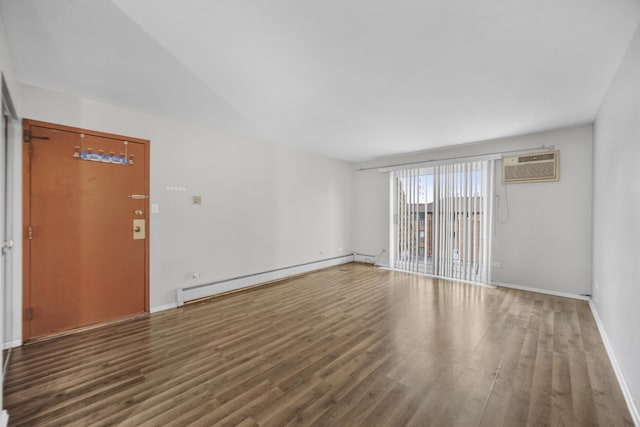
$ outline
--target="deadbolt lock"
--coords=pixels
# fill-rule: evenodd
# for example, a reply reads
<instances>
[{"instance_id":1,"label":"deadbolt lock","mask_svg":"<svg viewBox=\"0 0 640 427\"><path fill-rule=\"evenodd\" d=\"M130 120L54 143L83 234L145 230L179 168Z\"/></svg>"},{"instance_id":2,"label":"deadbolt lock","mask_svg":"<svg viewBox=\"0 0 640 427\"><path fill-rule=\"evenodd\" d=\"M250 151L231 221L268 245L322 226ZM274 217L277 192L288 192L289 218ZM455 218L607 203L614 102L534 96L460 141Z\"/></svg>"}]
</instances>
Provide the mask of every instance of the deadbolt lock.
<instances>
[{"instance_id":1,"label":"deadbolt lock","mask_svg":"<svg viewBox=\"0 0 640 427\"><path fill-rule=\"evenodd\" d=\"M134 219L133 222L133 239L135 240L144 239L146 238L145 225L145 220L143 219Z\"/></svg>"}]
</instances>

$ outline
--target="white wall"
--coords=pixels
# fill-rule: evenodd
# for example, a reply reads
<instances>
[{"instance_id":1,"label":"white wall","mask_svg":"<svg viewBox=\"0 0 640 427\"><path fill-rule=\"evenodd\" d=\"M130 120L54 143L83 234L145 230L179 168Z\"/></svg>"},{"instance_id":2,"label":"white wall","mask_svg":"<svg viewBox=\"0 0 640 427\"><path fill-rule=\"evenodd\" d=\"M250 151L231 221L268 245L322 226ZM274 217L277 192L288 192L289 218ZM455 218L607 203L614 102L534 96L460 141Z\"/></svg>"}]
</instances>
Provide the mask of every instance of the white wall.
<instances>
[{"instance_id":1,"label":"white wall","mask_svg":"<svg viewBox=\"0 0 640 427\"><path fill-rule=\"evenodd\" d=\"M381 173L376 170L354 172L353 190L352 231L353 250L363 254L377 256L381 250L385 250L380 259L378 264L389 265L389 256L388 252L389 242L389 216L390 212L389 205L389 174Z\"/></svg>"},{"instance_id":2,"label":"white wall","mask_svg":"<svg viewBox=\"0 0 640 427\"><path fill-rule=\"evenodd\" d=\"M502 185L500 161L496 166L496 193L500 200L499 219L507 219L505 189L508 193L510 212L507 223L495 225L493 260L501 263L499 268L493 267L493 281L519 286L575 295L591 292L591 175L592 125L583 126L496 140L384 159L355 165L355 169L390 164L398 164L513 150L552 144L560 151L560 182L551 182ZM381 247L388 249L389 193L388 174L370 171L355 171L354 190L356 198L362 200L354 205L353 220L355 229L353 237L354 250L366 253L378 253ZM386 256L382 262L389 262Z\"/></svg>"},{"instance_id":3,"label":"white wall","mask_svg":"<svg viewBox=\"0 0 640 427\"><path fill-rule=\"evenodd\" d=\"M18 111L20 102L19 96L19 83L16 82L13 61L11 57L9 46L2 19L0 19L0 70L4 75L6 81L13 98L14 106Z\"/></svg>"},{"instance_id":4,"label":"white wall","mask_svg":"<svg viewBox=\"0 0 640 427\"><path fill-rule=\"evenodd\" d=\"M175 288L220 280L350 253L350 205L352 174L348 163L295 150L287 147L227 134L211 129L158 117L69 95L60 94L28 86L22 86L23 117L151 140L151 203L159 204L159 213L150 216L150 301L152 309L175 303ZM203 195L202 206L191 205L191 195ZM166 190L167 185L187 187L187 192L171 192ZM201 278L195 282L191 277L191 271L201 272Z\"/></svg>"},{"instance_id":5,"label":"white wall","mask_svg":"<svg viewBox=\"0 0 640 427\"><path fill-rule=\"evenodd\" d=\"M593 301L616 359L636 406L636 422L640 422L637 411L640 401L640 302L640 118L640 26L630 45L616 77L609 90L595 123L594 132L593 261Z\"/></svg>"}]
</instances>

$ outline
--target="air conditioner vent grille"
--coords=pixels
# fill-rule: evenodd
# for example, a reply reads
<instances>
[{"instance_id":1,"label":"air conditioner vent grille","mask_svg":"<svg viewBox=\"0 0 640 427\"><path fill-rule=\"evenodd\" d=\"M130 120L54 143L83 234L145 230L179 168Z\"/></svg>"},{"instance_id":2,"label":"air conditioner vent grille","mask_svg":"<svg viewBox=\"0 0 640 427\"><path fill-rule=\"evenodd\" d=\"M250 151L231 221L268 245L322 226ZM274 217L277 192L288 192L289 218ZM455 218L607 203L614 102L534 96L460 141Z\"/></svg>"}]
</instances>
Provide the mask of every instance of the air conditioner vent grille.
<instances>
[{"instance_id":1,"label":"air conditioner vent grille","mask_svg":"<svg viewBox=\"0 0 640 427\"><path fill-rule=\"evenodd\" d=\"M522 156L504 157L502 162L503 166L503 183L510 183L534 182L549 181L557 181L559 178L559 150L549 152L535 153L530 155Z\"/></svg>"},{"instance_id":2,"label":"air conditioner vent grille","mask_svg":"<svg viewBox=\"0 0 640 427\"><path fill-rule=\"evenodd\" d=\"M555 157L555 153L549 153L547 154L541 154L524 156L520 156L518 159L520 163L532 162L534 161L553 160Z\"/></svg>"},{"instance_id":3,"label":"air conditioner vent grille","mask_svg":"<svg viewBox=\"0 0 640 427\"><path fill-rule=\"evenodd\" d=\"M505 166L505 178L508 180L515 180L536 179L545 178L554 174L554 167L553 163L550 162L546 163L542 163L522 164L515 166Z\"/></svg>"}]
</instances>

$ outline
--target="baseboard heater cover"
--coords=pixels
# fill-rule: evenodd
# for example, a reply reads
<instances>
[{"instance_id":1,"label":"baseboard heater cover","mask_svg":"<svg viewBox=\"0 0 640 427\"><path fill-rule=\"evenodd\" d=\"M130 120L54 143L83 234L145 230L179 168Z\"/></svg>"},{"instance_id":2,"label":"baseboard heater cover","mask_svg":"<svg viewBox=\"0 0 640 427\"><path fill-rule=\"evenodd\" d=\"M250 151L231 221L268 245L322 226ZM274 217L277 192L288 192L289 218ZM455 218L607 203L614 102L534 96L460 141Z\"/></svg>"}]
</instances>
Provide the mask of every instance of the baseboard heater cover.
<instances>
[{"instance_id":1,"label":"baseboard heater cover","mask_svg":"<svg viewBox=\"0 0 640 427\"><path fill-rule=\"evenodd\" d=\"M345 255L296 265L247 275L194 286L176 289L176 303L178 307L183 306L186 302L244 288L262 283L283 279L292 276L347 263L354 261L354 255Z\"/></svg>"}]
</instances>

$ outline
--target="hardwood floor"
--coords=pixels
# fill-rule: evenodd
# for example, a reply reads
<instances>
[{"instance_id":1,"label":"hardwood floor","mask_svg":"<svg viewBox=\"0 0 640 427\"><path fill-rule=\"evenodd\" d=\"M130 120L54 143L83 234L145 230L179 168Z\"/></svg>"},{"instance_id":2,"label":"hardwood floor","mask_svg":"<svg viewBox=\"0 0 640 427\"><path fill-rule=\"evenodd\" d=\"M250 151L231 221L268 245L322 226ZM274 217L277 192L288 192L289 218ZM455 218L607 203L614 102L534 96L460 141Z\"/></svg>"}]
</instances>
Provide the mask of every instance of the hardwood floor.
<instances>
[{"instance_id":1,"label":"hardwood floor","mask_svg":"<svg viewBox=\"0 0 640 427\"><path fill-rule=\"evenodd\" d=\"M242 293L213 299L139 319L25 346L14 350L4 392L11 425L239 425L243 426L320 425L344 426L405 425L461 426L588 425L633 425L587 302L501 288L492 289L393 272L357 264L347 264Z\"/></svg>"}]
</instances>

